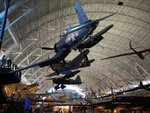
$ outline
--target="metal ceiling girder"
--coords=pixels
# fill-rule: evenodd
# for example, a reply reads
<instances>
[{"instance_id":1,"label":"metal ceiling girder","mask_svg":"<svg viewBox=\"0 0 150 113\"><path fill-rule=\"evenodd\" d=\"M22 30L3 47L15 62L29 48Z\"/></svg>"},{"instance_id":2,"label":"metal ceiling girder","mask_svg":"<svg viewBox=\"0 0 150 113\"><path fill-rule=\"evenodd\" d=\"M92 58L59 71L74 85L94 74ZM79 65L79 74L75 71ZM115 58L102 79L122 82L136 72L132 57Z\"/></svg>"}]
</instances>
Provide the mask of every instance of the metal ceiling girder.
<instances>
[{"instance_id":1,"label":"metal ceiling girder","mask_svg":"<svg viewBox=\"0 0 150 113\"><path fill-rule=\"evenodd\" d=\"M10 0L4 0L4 8L5 6L4 14L1 15L0 20L1 18L1 23L2 25L0 27L0 51L1 49L3 38L5 26L6 24L7 16L9 5Z\"/></svg>"}]
</instances>

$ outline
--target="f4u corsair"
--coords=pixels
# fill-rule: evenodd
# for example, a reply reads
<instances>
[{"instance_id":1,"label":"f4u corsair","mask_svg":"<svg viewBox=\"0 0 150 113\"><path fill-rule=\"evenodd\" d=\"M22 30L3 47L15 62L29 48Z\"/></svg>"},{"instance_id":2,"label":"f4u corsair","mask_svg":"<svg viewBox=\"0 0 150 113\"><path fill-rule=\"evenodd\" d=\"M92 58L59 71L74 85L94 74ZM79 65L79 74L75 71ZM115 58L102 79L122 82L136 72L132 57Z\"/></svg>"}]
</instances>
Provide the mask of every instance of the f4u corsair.
<instances>
[{"instance_id":1,"label":"f4u corsair","mask_svg":"<svg viewBox=\"0 0 150 113\"><path fill-rule=\"evenodd\" d=\"M110 25L105 28L93 36L91 36L93 32L96 28L98 26L99 22L105 19L114 15L114 14L109 15L100 19L93 20L89 20L81 6L78 2L75 5L75 9L78 19L78 20L80 24L76 26L65 30L59 41L56 44L55 42L54 48L50 48L44 47L42 49L54 50L56 54L51 58L44 61L39 62L34 64L32 64L26 67L16 70L14 71L18 71L26 69L37 66L42 67L47 66L58 63L62 61L65 62L65 60L64 60L68 55L71 51L71 49L76 50L78 50L77 49L81 51L86 48L90 48L97 44L98 43L103 39L103 37L102 35L107 32L107 31L113 27L113 25Z\"/></svg>"}]
</instances>

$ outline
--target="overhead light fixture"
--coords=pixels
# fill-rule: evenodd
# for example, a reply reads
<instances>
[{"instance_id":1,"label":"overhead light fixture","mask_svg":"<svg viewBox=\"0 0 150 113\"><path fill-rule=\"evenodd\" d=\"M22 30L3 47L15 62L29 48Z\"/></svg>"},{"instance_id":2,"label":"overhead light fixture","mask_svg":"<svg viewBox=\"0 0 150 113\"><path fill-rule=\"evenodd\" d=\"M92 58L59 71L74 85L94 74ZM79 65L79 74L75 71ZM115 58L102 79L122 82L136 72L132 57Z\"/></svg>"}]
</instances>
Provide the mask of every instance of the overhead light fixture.
<instances>
[{"instance_id":1,"label":"overhead light fixture","mask_svg":"<svg viewBox=\"0 0 150 113\"><path fill-rule=\"evenodd\" d=\"M123 4L123 2L118 2L118 5L122 6Z\"/></svg>"}]
</instances>

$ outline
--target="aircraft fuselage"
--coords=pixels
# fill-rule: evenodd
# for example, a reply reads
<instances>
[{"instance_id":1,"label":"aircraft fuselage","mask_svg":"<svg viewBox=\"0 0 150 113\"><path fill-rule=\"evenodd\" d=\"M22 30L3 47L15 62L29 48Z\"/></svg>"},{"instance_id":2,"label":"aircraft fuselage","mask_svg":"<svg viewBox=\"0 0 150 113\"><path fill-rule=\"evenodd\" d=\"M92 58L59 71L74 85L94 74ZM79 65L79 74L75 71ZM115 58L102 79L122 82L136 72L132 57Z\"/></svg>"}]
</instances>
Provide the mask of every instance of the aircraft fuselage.
<instances>
[{"instance_id":1,"label":"aircraft fuselage","mask_svg":"<svg viewBox=\"0 0 150 113\"><path fill-rule=\"evenodd\" d=\"M62 34L61 40L57 43L56 44L56 49L57 51L62 48L64 47L65 49L66 47L72 49L76 49L79 44L83 41L94 31L97 26L99 22L96 20L92 20L94 21L90 21L86 23L70 28L65 30L63 36Z\"/></svg>"}]
</instances>

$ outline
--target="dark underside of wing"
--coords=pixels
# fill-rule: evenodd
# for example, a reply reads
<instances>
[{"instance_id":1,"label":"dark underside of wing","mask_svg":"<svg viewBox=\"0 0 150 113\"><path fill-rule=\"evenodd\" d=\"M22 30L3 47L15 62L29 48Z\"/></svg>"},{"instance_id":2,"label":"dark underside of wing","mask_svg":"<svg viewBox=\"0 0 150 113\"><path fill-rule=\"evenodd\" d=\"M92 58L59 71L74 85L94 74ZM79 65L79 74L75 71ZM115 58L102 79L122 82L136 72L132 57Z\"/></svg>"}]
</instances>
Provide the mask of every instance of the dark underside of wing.
<instances>
[{"instance_id":1,"label":"dark underside of wing","mask_svg":"<svg viewBox=\"0 0 150 113\"><path fill-rule=\"evenodd\" d=\"M126 53L112 56L100 59L103 60L113 58L125 56L130 55L137 54L134 52L129 52L131 53ZM144 49L146 50L138 51L138 53L141 53L150 52L150 49Z\"/></svg>"},{"instance_id":2,"label":"dark underside of wing","mask_svg":"<svg viewBox=\"0 0 150 113\"><path fill-rule=\"evenodd\" d=\"M127 53L116 55L104 58L100 59L103 60L113 58L125 56L130 55L137 54L134 52L130 52L132 53Z\"/></svg>"}]
</instances>

